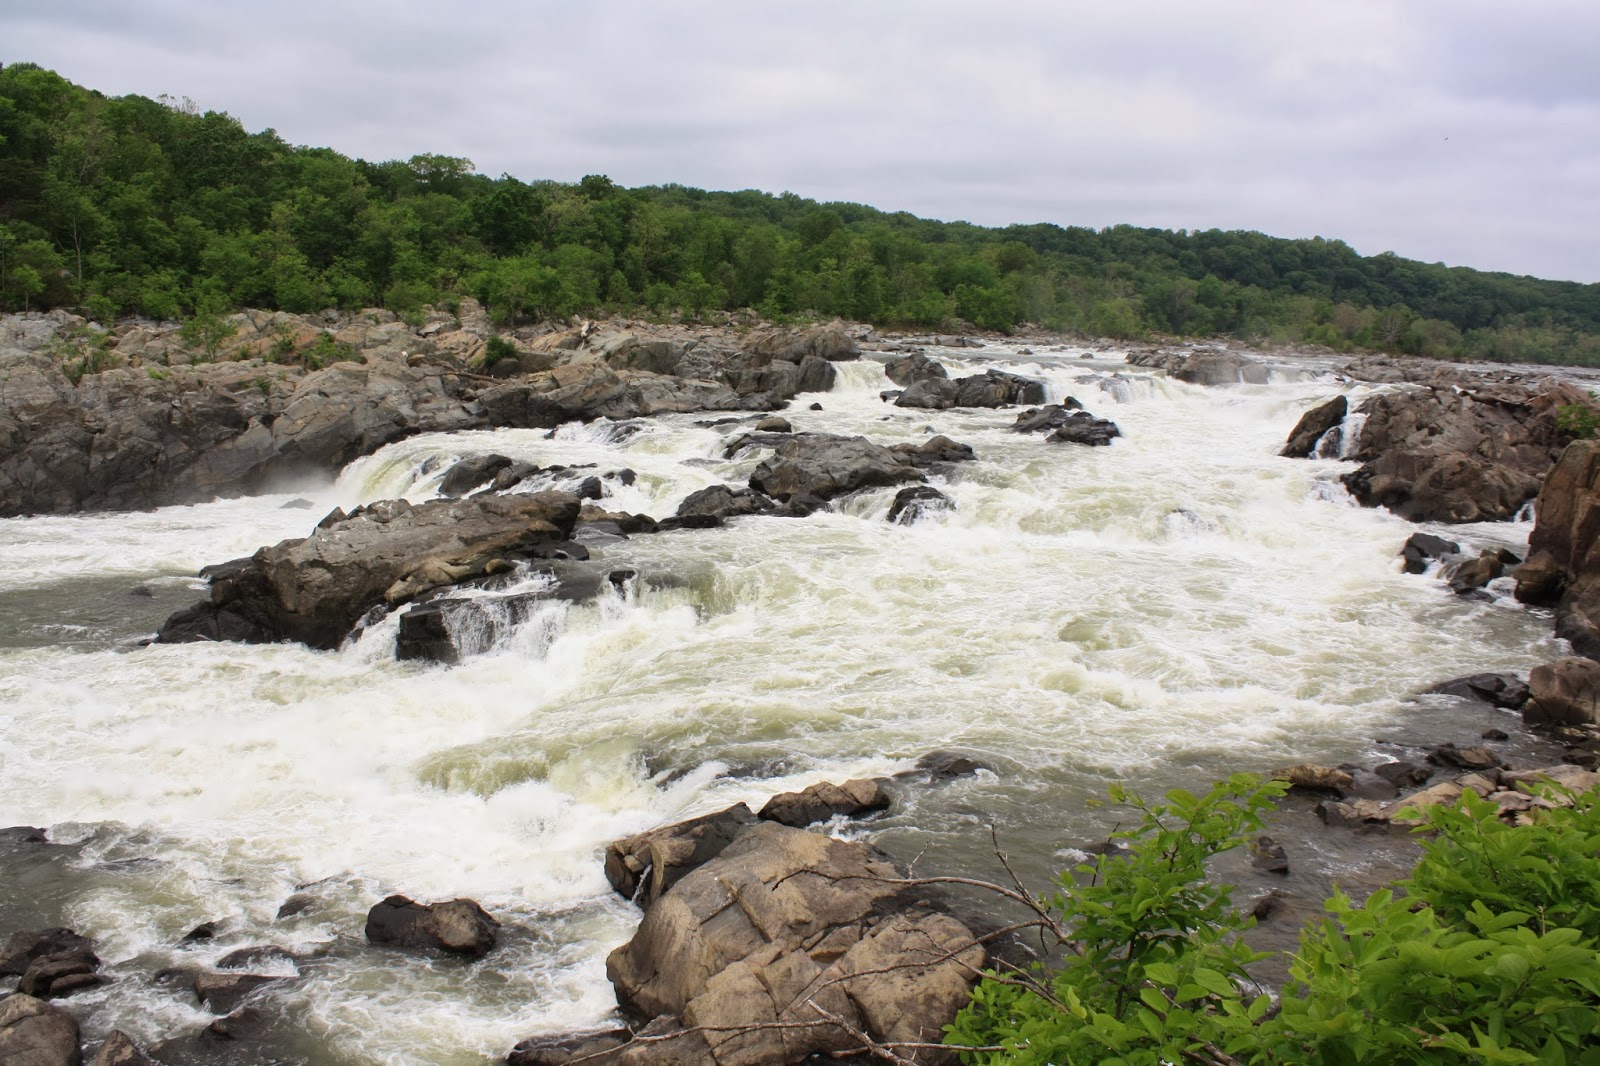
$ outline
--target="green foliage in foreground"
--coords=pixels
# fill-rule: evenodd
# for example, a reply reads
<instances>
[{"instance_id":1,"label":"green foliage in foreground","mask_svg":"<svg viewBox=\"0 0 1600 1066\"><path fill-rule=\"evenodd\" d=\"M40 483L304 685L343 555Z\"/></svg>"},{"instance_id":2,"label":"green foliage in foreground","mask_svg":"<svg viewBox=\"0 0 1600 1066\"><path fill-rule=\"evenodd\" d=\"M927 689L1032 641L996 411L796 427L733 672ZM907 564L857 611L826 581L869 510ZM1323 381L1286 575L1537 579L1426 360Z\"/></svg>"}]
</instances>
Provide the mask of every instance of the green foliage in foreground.
<instances>
[{"instance_id":1,"label":"green foliage in foreground","mask_svg":"<svg viewBox=\"0 0 1600 1066\"><path fill-rule=\"evenodd\" d=\"M1459 809L1435 808L1421 814L1425 853L1400 895L1384 889L1359 906L1340 893L1326 903L1328 917L1304 931L1280 998L1265 994L1243 973L1245 964L1267 957L1247 950L1237 937L1251 923L1228 909L1228 889L1205 881L1206 857L1244 842L1282 787L1238 774L1200 798L1178 790L1156 805L1113 791L1142 815L1127 839L1130 851L1066 873L1048 908L1072 934L1075 949L1058 965L1028 973L992 973L974 989L971 1003L948 1029L948 1043L1008 1050L962 1053L965 1063L1080 1064L1245 1063L1406 1064L1600 1064L1600 801L1590 792L1570 808L1545 811L1533 825L1512 827L1499 820L1498 807L1467 792Z\"/></svg>"},{"instance_id":2,"label":"green foliage in foreground","mask_svg":"<svg viewBox=\"0 0 1600 1066\"><path fill-rule=\"evenodd\" d=\"M234 117L171 98L107 97L27 62L0 67L0 311L75 307L102 321L128 312L171 321L241 306L305 312L381 305L402 315L471 295L501 324L612 311L694 317L749 307L776 321L838 316L899 328L1011 330L1024 323L1096 336L1136 338L1153 332L1458 357L1600 365L1600 287L1414 262L1390 253L1364 256L1337 239L1277 239L1257 232L1020 224L1001 228L931 220L852 203L819 203L791 193L711 192L675 185L627 189L597 174L572 183L475 174L471 160L432 154L375 163L285 142L272 130L248 132Z\"/></svg>"}]
</instances>

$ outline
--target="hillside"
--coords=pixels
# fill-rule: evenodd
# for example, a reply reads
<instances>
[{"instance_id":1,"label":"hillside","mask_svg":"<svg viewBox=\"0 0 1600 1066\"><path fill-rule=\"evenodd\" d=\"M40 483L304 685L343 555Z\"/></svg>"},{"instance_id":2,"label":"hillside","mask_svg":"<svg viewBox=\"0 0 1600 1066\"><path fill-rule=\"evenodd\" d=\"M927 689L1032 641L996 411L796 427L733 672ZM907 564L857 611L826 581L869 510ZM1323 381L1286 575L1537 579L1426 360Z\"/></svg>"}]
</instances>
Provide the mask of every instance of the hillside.
<instances>
[{"instance_id":1,"label":"hillside","mask_svg":"<svg viewBox=\"0 0 1600 1066\"><path fill-rule=\"evenodd\" d=\"M0 311L71 306L103 319L130 313L168 320L246 306L298 312L379 305L403 314L471 294L500 322L614 310L691 317L751 306L773 320L833 315L890 326L932 328L963 322L1004 333L1023 323L1110 337L1231 335L1250 342L1291 342L1463 358L1600 365L1600 286L1529 278L1357 253L1338 239L1287 240L1244 231L1170 231L1119 226L1102 230L1041 224L991 228L927 220L850 203L820 203L788 193L711 192L674 185L626 189L599 175L571 184L479 175L469 160L431 154L375 163L286 143L272 130L250 133L233 117L167 98L107 97L26 62L0 68Z\"/></svg>"}]
</instances>

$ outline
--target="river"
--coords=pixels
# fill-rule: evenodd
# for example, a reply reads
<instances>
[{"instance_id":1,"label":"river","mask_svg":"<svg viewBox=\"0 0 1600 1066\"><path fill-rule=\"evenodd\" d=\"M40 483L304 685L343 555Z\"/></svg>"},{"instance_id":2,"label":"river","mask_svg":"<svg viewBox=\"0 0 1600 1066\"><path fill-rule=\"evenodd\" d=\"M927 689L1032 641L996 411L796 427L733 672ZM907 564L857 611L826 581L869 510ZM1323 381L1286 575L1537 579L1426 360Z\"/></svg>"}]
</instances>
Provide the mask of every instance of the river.
<instances>
[{"instance_id":1,"label":"river","mask_svg":"<svg viewBox=\"0 0 1600 1066\"><path fill-rule=\"evenodd\" d=\"M204 596L196 569L308 531L326 511L384 498L428 499L452 458L478 453L637 472L604 505L664 518L689 491L746 478L761 456L721 459L731 429L688 414L651 420L629 437L601 425L413 437L296 493L131 513L0 520L0 824L48 825L59 848L0 849L0 932L63 923L93 937L115 983L68 999L92 1043L115 1026L144 1043L190 1032L211 1019L184 989L154 976L164 967L206 965L232 948L273 942L301 957L266 971L299 977L272 990L270 1051L232 1050L211 1062L478 1064L499 1059L523 1036L605 1022L614 1003L603 958L631 935L638 913L608 890L599 856L609 840L662 823L826 780L903 772L930 749L959 749L995 769L939 787L909 786L889 817L849 830L928 870L991 870L990 823L1027 876L1043 877L1109 823L1091 803L1115 780L1153 791L1301 761L1374 763L1396 736L1470 741L1457 708L1412 694L1443 678L1481 670L1522 670L1560 654L1547 616L1518 606L1499 583L1490 598L1457 598L1433 575L1403 575L1396 554L1415 525L1353 505L1336 482L1347 463L1276 456L1301 412L1344 388L1356 402L1370 389L1340 383L1316 364L1280 365L1269 384L1202 388L1123 366L1119 354L1000 346L940 356L955 374L995 367L1036 376L1122 428L1110 448L1055 445L1009 431L1015 410L905 411L882 402L879 362L843 363L833 392L803 396L785 413L798 429L862 435L885 445L943 433L977 450L942 487L957 509L905 527L883 521L894 491L871 491L807 519L753 518L600 546L594 553L643 575L631 588L589 606L552 605L502 644L451 668L394 661L392 618L339 652L224 644L139 647L170 611ZM474 964L378 951L360 937L366 908L393 891L424 900L474 897L506 925L501 948ZM1529 523L1446 529L1470 546L1525 544ZM206 920L220 923L215 939L183 944L184 933ZM308 909L279 919L279 907L299 892Z\"/></svg>"}]
</instances>

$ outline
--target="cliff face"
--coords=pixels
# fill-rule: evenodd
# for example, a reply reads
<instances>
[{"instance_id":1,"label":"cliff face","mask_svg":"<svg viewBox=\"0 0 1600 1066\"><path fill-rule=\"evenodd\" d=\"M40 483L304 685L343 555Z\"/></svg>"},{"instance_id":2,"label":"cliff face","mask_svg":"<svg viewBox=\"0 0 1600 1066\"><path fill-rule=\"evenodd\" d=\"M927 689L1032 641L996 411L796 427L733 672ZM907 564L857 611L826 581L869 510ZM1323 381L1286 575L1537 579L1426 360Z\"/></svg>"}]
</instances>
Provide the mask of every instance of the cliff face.
<instances>
[{"instance_id":1,"label":"cliff face","mask_svg":"<svg viewBox=\"0 0 1600 1066\"><path fill-rule=\"evenodd\" d=\"M458 316L441 315L413 326L382 310L328 319L261 312L241 312L224 323L234 331L201 360L177 328L140 321L106 331L62 312L0 319L0 516L146 508L269 490L276 482L336 472L342 464L414 433L496 427L550 427L569 421L705 410L761 410L778 406L799 392L831 388L834 360L858 357L855 339L838 327L739 335L628 327L507 336L490 350L491 328L477 306L466 300Z\"/></svg>"},{"instance_id":2,"label":"cliff face","mask_svg":"<svg viewBox=\"0 0 1600 1066\"><path fill-rule=\"evenodd\" d=\"M1590 658L1600 658L1600 440L1579 440L1568 446L1548 475L1537 499L1537 523L1530 537L1530 556L1517 573L1517 597L1525 602L1556 607L1558 634L1570 641L1577 652Z\"/></svg>"}]
</instances>

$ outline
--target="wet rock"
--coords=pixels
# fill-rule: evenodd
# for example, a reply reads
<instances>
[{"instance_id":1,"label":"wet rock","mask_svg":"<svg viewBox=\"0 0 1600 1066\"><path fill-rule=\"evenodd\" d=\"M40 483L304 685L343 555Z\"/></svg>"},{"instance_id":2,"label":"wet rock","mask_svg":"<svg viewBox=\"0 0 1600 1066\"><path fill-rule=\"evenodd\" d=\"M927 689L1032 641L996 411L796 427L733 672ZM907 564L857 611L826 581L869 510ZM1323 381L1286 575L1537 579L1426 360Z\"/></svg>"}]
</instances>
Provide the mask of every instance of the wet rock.
<instances>
[{"instance_id":1,"label":"wet rock","mask_svg":"<svg viewBox=\"0 0 1600 1066\"><path fill-rule=\"evenodd\" d=\"M112 1030L107 1036L93 1060L91 1066L155 1066L154 1061L144 1054L133 1040L120 1030Z\"/></svg>"},{"instance_id":2,"label":"wet rock","mask_svg":"<svg viewBox=\"0 0 1600 1066\"><path fill-rule=\"evenodd\" d=\"M1050 443L1070 443L1088 446L1109 446L1113 439L1121 435L1119 427L1113 422L1080 411L1071 414L1044 439Z\"/></svg>"},{"instance_id":3,"label":"wet rock","mask_svg":"<svg viewBox=\"0 0 1600 1066\"><path fill-rule=\"evenodd\" d=\"M452 465L441 480L438 491L439 495L446 498L458 498L494 480L496 475L513 465L513 460L505 455L491 454L464 458Z\"/></svg>"},{"instance_id":4,"label":"wet rock","mask_svg":"<svg viewBox=\"0 0 1600 1066\"><path fill-rule=\"evenodd\" d=\"M652 830L614 842L608 846L605 857L605 873L614 890L624 898L648 906L686 875L717 856L746 828L758 820L745 804L741 803L727 809Z\"/></svg>"},{"instance_id":5,"label":"wet rock","mask_svg":"<svg viewBox=\"0 0 1600 1066\"><path fill-rule=\"evenodd\" d=\"M1530 694L1528 685L1515 675L1500 673L1481 673L1466 676L1439 683L1425 690L1425 694L1440 694L1492 704L1497 707L1515 710L1521 709L1528 699Z\"/></svg>"},{"instance_id":6,"label":"wet rock","mask_svg":"<svg viewBox=\"0 0 1600 1066\"><path fill-rule=\"evenodd\" d=\"M0 1062L8 1066L80 1066L79 1024L70 1013L23 993L0 998Z\"/></svg>"},{"instance_id":7,"label":"wet rock","mask_svg":"<svg viewBox=\"0 0 1600 1066\"><path fill-rule=\"evenodd\" d=\"M1257 869L1267 872L1287 875L1289 871L1289 863L1285 849L1272 838L1264 834L1256 837L1250 844L1252 863Z\"/></svg>"},{"instance_id":8,"label":"wet rock","mask_svg":"<svg viewBox=\"0 0 1600 1066\"><path fill-rule=\"evenodd\" d=\"M905 387L922 380L943 380L949 378L946 368L939 362L921 353L913 353L889 360L885 367L885 375L896 384Z\"/></svg>"},{"instance_id":9,"label":"wet rock","mask_svg":"<svg viewBox=\"0 0 1600 1066\"><path fill-rule=\"evenodd\" d=\"M93 942L68 928L55 927L36 931L20 931L13 933L0 953L0 974L22 976L36 959L47 956L66 955L82 952L92 952Z\"/></svg>"},{"instance_id":10,"label":"wet rock","mask_svg":"<svg viewBox=\"0 0 1600 1066\"><path fill-rule=\"evenodd\" d=\"M1082 404L1074 398L1068 397L1059 404L1051 404L1021 412L1011 428L1013 432L1023 433L1042 432L1054 429L1064 424L1073 413L1082 410Z\"/></svg>"},{"instance_id":11,"label":"wet rock","mask_svg":"<svg viewBox=\"0 0 1600 1066\"><path fill-rule=\"evenodd\" d=\"M1125 358L1129 364L1165 370L1172 377L1189 383L1210 386L1244 383L1263 384L1269 381L1269 373L1265 366L1244 356L1228 351L1158 350L1129 353Z\"/></svg>"},{"instance_id":12,"label":"wet rock","mask_svg":"<svg viewBox=\"0 0 1600 1066\"><path fill-rule=\"evenodd\" d=\"M896 495L887 513L887 521L904 525L911 525L924 518L950 511L956 507L950 497L928 485L914 485L901 489Z\"/></svg>"},{"instance_id":13,"label":"wet rock","mask_svg":"<svg viewBox=\"0 0 1600 1066\"><path fill-rule=\"evenodd\" d=\"M402 895L393 895L370 908L364 930L368 941L376 945L406 948L426 948L479 958L497 945L500 924L473 900L461 899L430 905L419 904Z\"/></svg>"},{"instance_id":14,"label":"wet rock","mask_svg":"<svg viewBox=\"0 0 1600 1066\"><path fill-rule=\"evenodd\" d=\"M1565 569L1548 550L1540 550L1532 553L1527 561L1516 567L1514 574L1516 582L1516 598L1522 602L1539 606L1545 606L1557 603L1565 590L1569 575Z\"/></svg>"},{"instance_id":15,"label":"wet rock","mask_svg":"<svg viewBox=\"0 0 1600 1066\"><path fill-rule=\"evenodd\" d=\"M889 449L860 437L841 437L827 434L801 433L788 438L777 447L775 454L758 465L748 479L751 489L783 501L802 494L827 499L869 488L893 486L926 479L917 468Z\"/></svg>"},{"instance_id":16,"label":"wet rock","mask_svg":"<svg viewBox=\"0 0 1600 1066\"><path fill-rule=\"evenodd\" d=\"M276 920L282 920L296 916L309 910L316 906L317 902L316 897L307 893L296 893L287 898L276 913Z\"/></svg>"},{"instance_id":17,"label":"wet rock","mask_svg":"<svg viewBox=\"0 0 1600 1066\"><path fill-rule=\"evenodd\" d=\"M1461 596L1482 588L1503 573L1504 564L1495 552L1485 551L1476 558L1465 561L1454 566L1447 572L1446 579L1451 590Z\"/></svg>"},{"instance_id":18,"label":"wet rock","mask_svg":"<svg viewBox=\"0 0 1600 1066\"><path fill-rule=\"evenodd\" d=\"M17 988L19 992L42 999L59 998L83 989L108 983L109 979L98 974L101 959L89 950L64 953L41 956L32 961L20 979Z\"/></svg>"},{"instance_id":19,"label":"wet rock","mask_svg":"<svg viewBox=\"0 0 1600 1066\"><path fill-rule=\"evenodd\" d=\"M16 826L0 829L0 846L15 846L31 844L44 844L49 842L47 829L38 827Z\"/></svg>"},{"instance_id":20,"label":"wet rock","mask_svg":"<svg viewBox=\"0 0 1600 1066\"><path fill-rule=\"evenodd\" d=\"M518 1042L506 1059L507 1066L563 1066L576 1060L586 1062L602 1062L598 1057L607 1051L621 1047L631 1041L633 1034L628 1030L620 1027L595 1032L537 1037Z\"/></svg>"},{"instance_id":21,"label":"wet rock","mask_svg":"<svg viewBox=\"0 0 1600 1066\"><path fill-rule=\"evenodd\" d=\"M961 777L975 776L981 772L996 773L994 766L959 751L939 749L926 753L918 759L913 770L897 773L894 777L898 779L921 779L929 784L938 785L947 783Z\"/></svg>"},{"instance_id":22,"label":"wet rock","mask_svg":"<svg viewBox=\"0 0 1600 1066\"><path fill-rule=\"evenodd\" d=\"M227 1015L233 1013L253 993L258 989L286 979L279 977L255 974L235 974L203 973L194 978L194 991L198 1000L215 1014Z\"/></svg>"},{"instance_id":23,"label":"wet rock","mask_svg":"<svg viewBox=\"0 0 1600 1066\"><path fill-rule=\"evenodd\" d=\"M982 373L958 379L923 378L912 383L894 399L895 406L904 408L945 409L954 407L995 408L1015 404L1041 404L1046 396L1043 382L996 370L989 370Z\"/></svg>"},{"instance_id":24,"label":"wet rock","mask_svg":"<svg viewBox=\"0 0 1600 1066\"><path fill-rule=\"evenodd\" d=\"M1354 781L1349 773L1339 769L1313 764L1299 764L1292 766L1273 770L1272 779L1289 782L1291 790L1315 793L1333 793L1341 796L1351 791Z\"/></svg>"},{"instance_id":25,"label":"wet rock","mask_svg":"<svg viewBox=\"0 0 1600 1066\"><path fill-rule=\"evenodd\" d=\"M1568 657L1534 667L1528 681L1530 696L1523 708L1523 717L1528 724L1538 726L1580 724L1600 722L1600 662L1588 658Z\"/></svg>"},{"instance_id":26,"label":"wet rock","mask_svg":"<svg viewBox=\"0 0 1600 1066\"><path fill-rule=\"evenodd\" d=\"M212 940L217 934L220 924L216 921L207 921L193 928L181 938L181 942L188 943Z\"/></svg>"},{"instance_id":27,"label":"wet rock","mask_svg":"<svg viewBox=\"0 0 1600 1066\"><path fill-rule=\"evenodd\" d=\"M220 969L242 969L251 967L281 965L295 966L295 958L288 950L277 945L261 945L234 950L219 958L215 965Z\"/></svg>"},{"instance_id":28,"label":"wet rock","mask_svg":"<svg viewBox=\"0 0 1600 1066\"><path fill-rule=\"evenodd\" d=\"M792 433L792 425L787 419L780 416L769 416L758 421L754 427L757 432L778 433Z\"/></svg>"},{"instance_id":29,"label":"wet rock","mask_svg":"<svg viewBox=\"0 0 1600 1066\"><path fill-rule=\"evenodd\" d=\"M674 515L683 525L685 519L714 519L714 522L692 524L718 525L732 518L770 514L777 510L777 504L767 495L749 488L736 488L725 485L713 485L690 494L679 505Z\"/></svg>"},{"instance_id":30,"label":"wet rock","mask_svg":"<svg viewBox=\"0 0 1600 1066\"><path fill-rule=\"evenodd\" d=\"M1455 523L1510 519L1540 491L1540 484L1571 437L1556 424L1560 406L1589 403L1587 395L1570 385L1558 384L1535 388L1513 385L1465 388L1452 385L1373 395L1358 408L1366 415L1356 456L1362 467L1341 479L1354 497L1365 506L1383 506L1410 520Z\"/></svg>"},{"instance_id":31,"label":"wet rock","mask_svg":"<svg viewBox=\"0 0 1600 1066\"><path fill-rule=\"evenodd\" d=\"M1600 525L1593 518L1600 503L1600 441L1580 440L1570 444L1550 471L1538 496L1536 524L1529 541L1530 557L1518 570L1517 598L1530 603L1554 603L1557 617L1556 633L1571 642L1576 653L1593 658L1600 657Z\"/></svg>"},{"instance_id":32,"label":"wet rock","mask_svg":"<svg viewBox=\"0 0 1600 1066\"><path fill-rule=\"evenodd\" d=\"M840 784L825 782L810 786L799 792L784 793L773 796L758 813L758 818L801 829L836 817L857 818L889 809L893 798L879 779L853 779Z\"/></svg>"},{"instance_id":33,"label":"wet rock","mask_svg":"<svg viewBox=\"0 0 1600 1066\"><path fill-rule=\"evenodd\" d=\"M156 639L163 643L227 638L261 643L294 639L318 649L334 649L374 607L395 608L432 589L511 570L518 562L575 555L582 548L568 542L581 506L572 494L546 492L508 496L482 496L464 500L435 500L415 506L403 500L375 502L303 539L287 540L260 550L238 569L212 576L210 599L169 618Z\"/></svg>"},{"instance_id":34,"label":"wet rock","mask_svg":"<svg viewBox=\"0 0 1600 1066\"><path fill-rule=\"evenodd\" d=\"M1442 558L1460 553L1460 544L1431 534L1421 533L1414 533L1407 540L1402 549L1401 555L1404 561L1403 568L1404 572L1414 574L1424 573L1430 560Z\"/></svg>"},{"instance_id":35,"label":"wet rock","mask_svg":"<svg viewBox=\"0 0 1600 1066\"><path fill-rule=\"evenodd\" d=\"M1501 764L1499 757L1489 749L1481 746L1459 748L1453 743L1445 743L1430 750L1426 756L1427 761L1435 765L1461 770L1482 770L1492 768L1498 768Z\"/></svg>"},{"instance_id":36,"label":"wet rock","mask_svg":"<svg viewBox=\"0 0 1600 1066\"><path fill-rule=\"evenodd\" d=\"M1282 908L1287 898L1286 894L1275 888L1260 895L1252 903L1247 915L1259 923L1267 921Z\"/></svg>"},{"instance_id":37,"label":"wet rock","mask_svg":"<svg viewBox=\"0 0 1600 1066\"><path fill-rule=\"evenodd\" d=\"M1373 772L1378 776L1388 781L1398 789L1403 790L1421 787L1431 778L1433 770L1404 761L1397 760L1375 766Z\"/></svg>"},{"instance_id":38,"label":"wet rock","mask_svg":"<svg viewBox=\"0 0 1600 1066\"><path fill-rule=\"evenodd\" d=\"M1361 799L1384 800L1396 797L1399 792L1398 787L1387 779L1371 771L1356 767L1340 767L1350 774L1352 781L1351 789L1345 795Z\"/></svg>"},{"instance_id":39,"label":"wet rock","mask_svg":"<svg viewBox=\"0 0 1600 1066\"><path fill-rule=\"evenodd\" d=\"M1503 730L1495 728L1485 729L1481 734L1480 738L1497 742L1509 740L1509 734Z\"/></svg>"},{"instance_id":40,"label":"wet rock","mask_svg":"<svg viewBox=\"0 0 1600 1066\"><path fill-rule=\"evenodd\" d=\"M764 821L747 829L717 857L682 879L647 911L634 939L611 954L606 967L622 1005L648 1017L670 1016L700 1030L711 1051L694 1062L800 1062L809 1055L860 1046L846 1031L831 1027L749 1029L764 1022L815 1021L811 1000L880 1041L940 1041L943 1027L967 1001L968 990L987 954L967 927L949 915L920 907L901 897L900 869L877 849Z\"/></svg>"},{"instance_id":41,"label":"wet rock","mask_svg":"<svg viewBox=\"0 0 1600 1066\"><path fill-rule=\"evenodd\" d=\"M935 469L950 463L971 461L976 458L974 450L970 446L940 434L931 437L919 445L904 443L893 445L889 450L900 460L920 469Z\"/></svg>"},{"instance_id":42,"label":"wet rock","mask_svg":"<svg viewBox=\"0 0 1600 1066\"><path fill-rule=\"evenodd\" d=\"M1308 458L1314 455L1318 440L1326 433L1343 422L1348 410L1348 399L1342 394L1304 413L1293 429L1280 455L1289 458Z\"/></svg>"}]
</instances>

